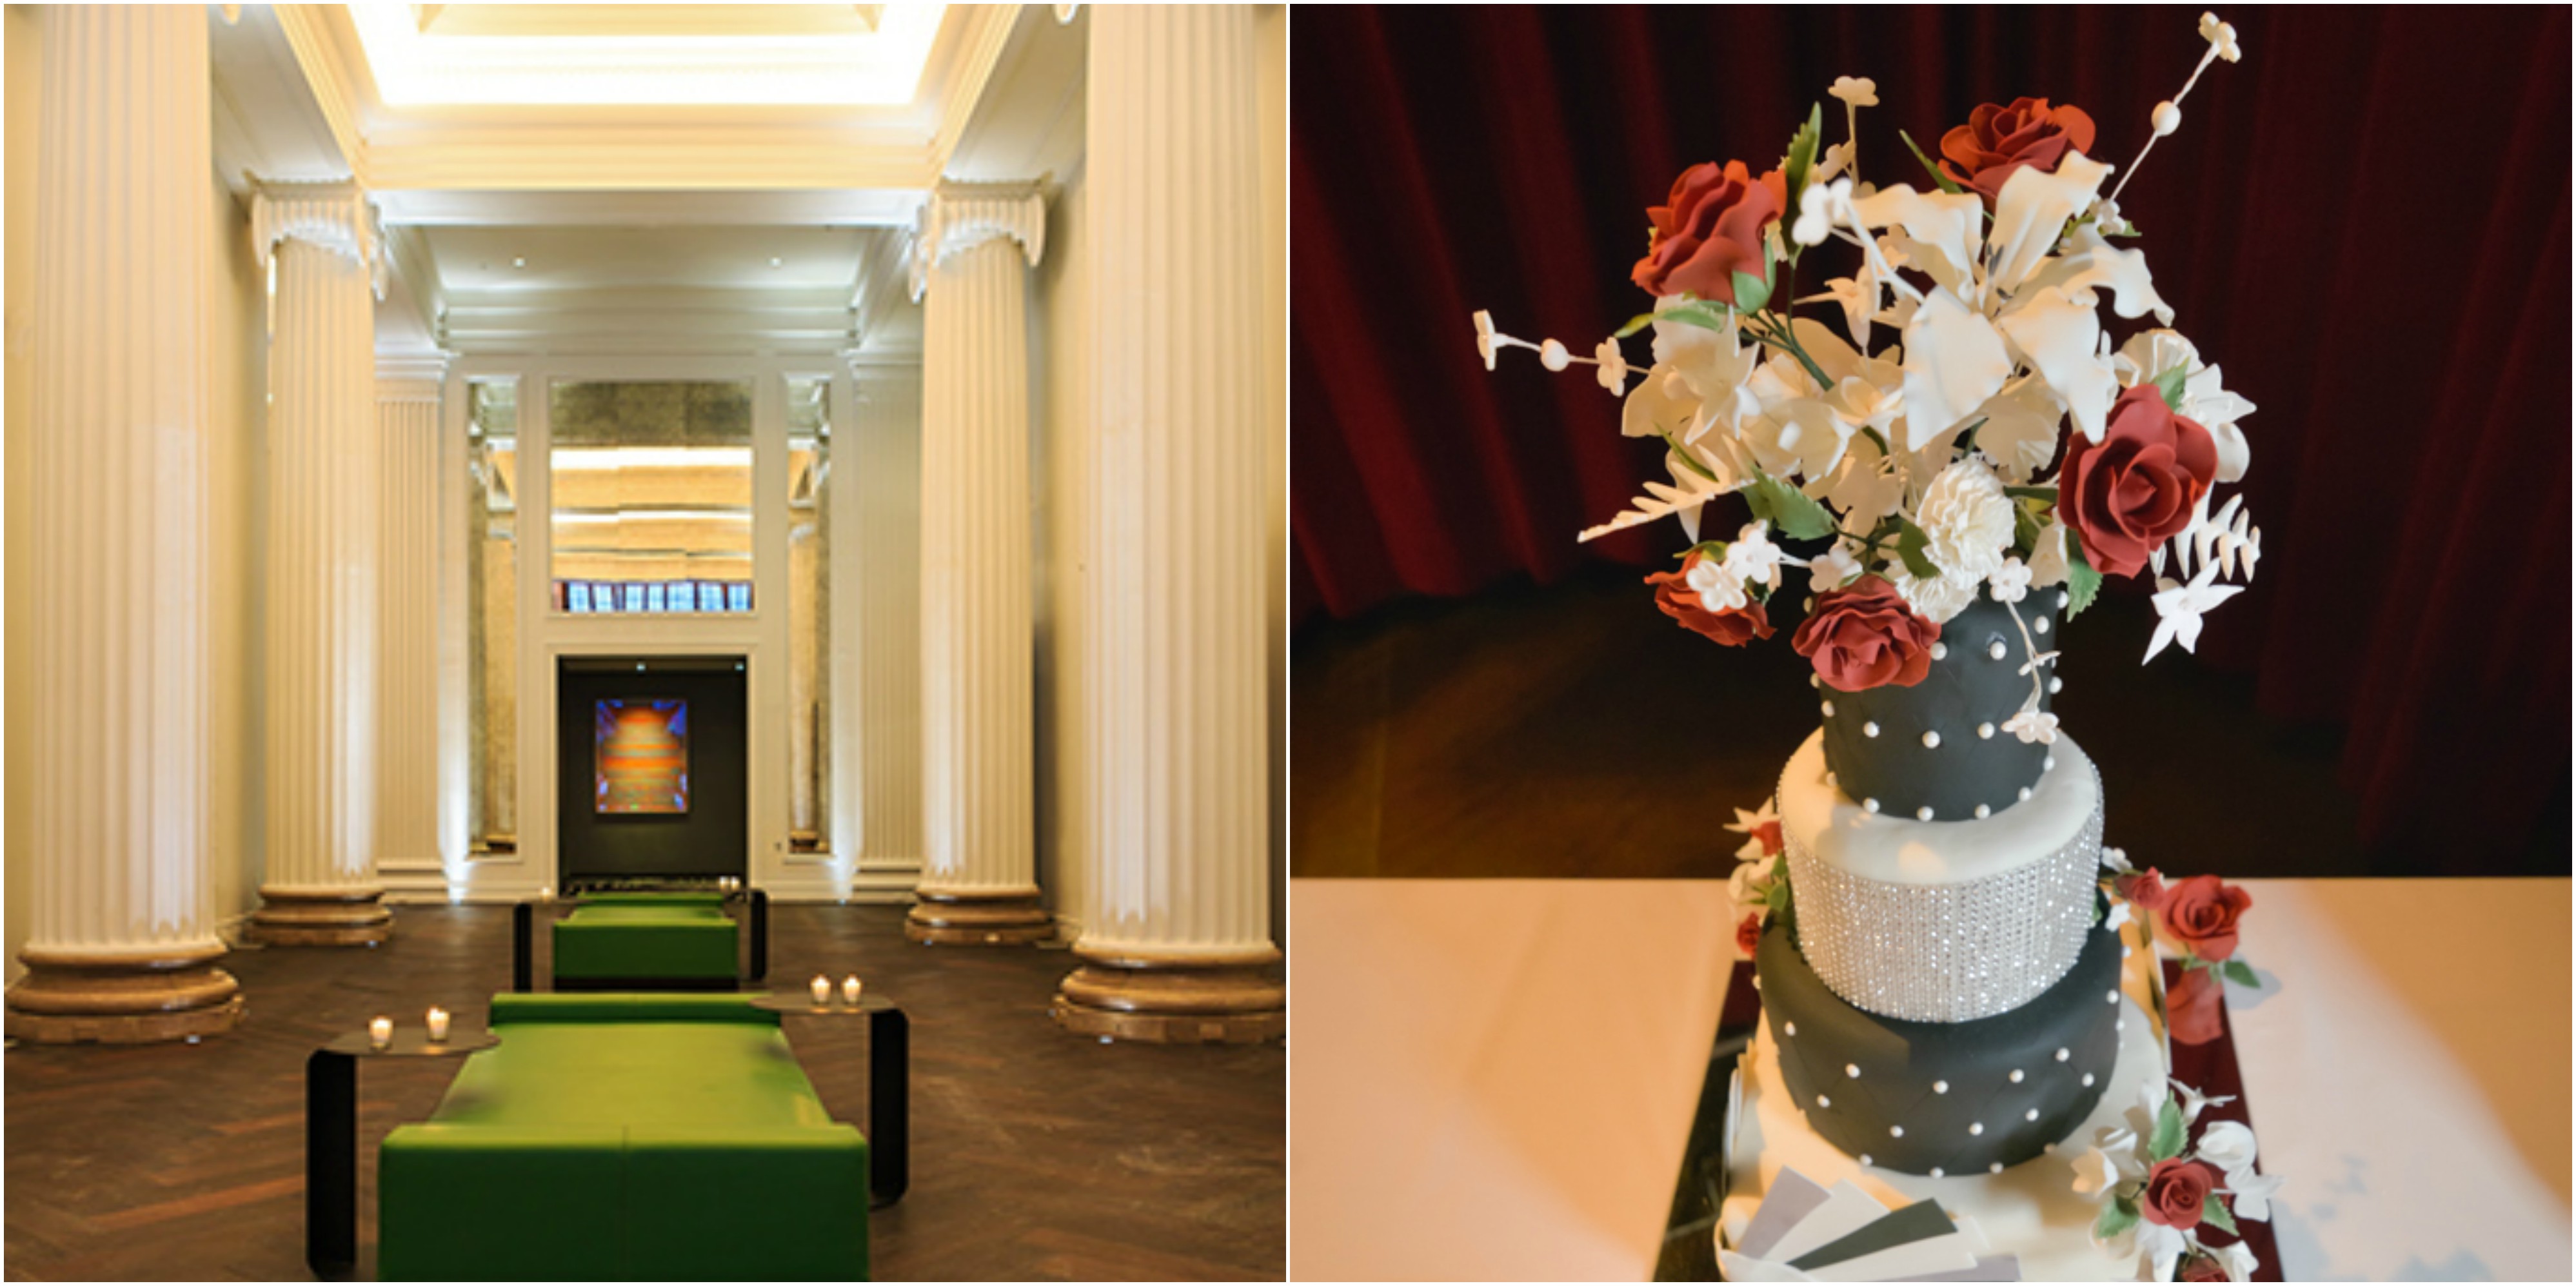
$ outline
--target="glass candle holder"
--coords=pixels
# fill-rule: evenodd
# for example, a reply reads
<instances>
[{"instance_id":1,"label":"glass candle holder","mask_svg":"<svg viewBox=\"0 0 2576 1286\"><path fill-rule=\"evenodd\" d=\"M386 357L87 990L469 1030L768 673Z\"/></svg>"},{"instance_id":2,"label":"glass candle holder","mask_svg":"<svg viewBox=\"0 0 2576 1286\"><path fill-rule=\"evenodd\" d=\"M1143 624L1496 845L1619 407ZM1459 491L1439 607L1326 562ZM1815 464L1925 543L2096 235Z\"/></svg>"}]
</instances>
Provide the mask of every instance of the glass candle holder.
<instances>
[{"instance_id":1,"label":"glass candle holder","mask_svg":"<svg viewBox=\"0 0 2576 1286\"><path fill-rule=\"evenodd\" d=\"M371 1046L379 1051L389 1047L392 1038L393 1026L392 1021L389 1017L377 1016L369 1024L369 1035Z\"/></svg>"},{"instance_id":2,"label":"glass candle holder","mask_svg":"<svg viewBox=\"0 0 2576 1286\"><path fill-rule=\"evenodd\" d=\"M829 979L822 975L817 975L811 980L810 989L814 1004L818 1006L827 1006L831 1001L832 985Z\"/></svg>"},{"instance_id":3,"label":"glass candle holder","mask_svg":"<svg viewBox=\"0 0 2576 1286\"><path fill-rule=\"evenodd\" d=\"M449 1034L451 1017L447 1010L434 1006L427 1010L426 1023L429 1040L433 1042L445 1042Z\"/></svg>"},{"instance_id":4,"label":"glass candle holder","mask_svg":"<svg viewBox=\"0 0 2576 1286\"><path fill-rule=\"evenodd\" d=\"M862 982L856 975L849 975L841 984L842 997L847 1004L854 1006L858 1004L862 993Z\"/></svg>"}]
</instances>

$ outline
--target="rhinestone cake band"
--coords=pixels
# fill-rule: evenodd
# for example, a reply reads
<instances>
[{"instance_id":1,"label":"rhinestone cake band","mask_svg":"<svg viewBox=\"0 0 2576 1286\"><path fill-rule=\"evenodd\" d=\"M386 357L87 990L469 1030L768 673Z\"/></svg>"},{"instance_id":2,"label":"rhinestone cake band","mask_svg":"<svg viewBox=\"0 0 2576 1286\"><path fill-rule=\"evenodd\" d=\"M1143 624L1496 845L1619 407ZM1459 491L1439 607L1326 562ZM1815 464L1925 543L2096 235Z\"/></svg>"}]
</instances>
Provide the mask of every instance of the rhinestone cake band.
<instances>
[{"instance_id":1,"label":"rhinestone cake band","mask_svg":"<svg viewBox=\"0 0 2576 1286\"><path fill-rule=\"evenodd\" d=\"M2094 918L2103 818L2097 775L2093 808L2073 838L2053 852L2011 870L1952 885L1904 885L1856 876L1820 860L1795 833L1784 831L1798 947L1813 970L1834 993L1861 1010L1887 1018L1932 1022L1964 1022L2007 1012L2038 996L2061 978L2076 960Z\"/></svg>"}]
</instances>

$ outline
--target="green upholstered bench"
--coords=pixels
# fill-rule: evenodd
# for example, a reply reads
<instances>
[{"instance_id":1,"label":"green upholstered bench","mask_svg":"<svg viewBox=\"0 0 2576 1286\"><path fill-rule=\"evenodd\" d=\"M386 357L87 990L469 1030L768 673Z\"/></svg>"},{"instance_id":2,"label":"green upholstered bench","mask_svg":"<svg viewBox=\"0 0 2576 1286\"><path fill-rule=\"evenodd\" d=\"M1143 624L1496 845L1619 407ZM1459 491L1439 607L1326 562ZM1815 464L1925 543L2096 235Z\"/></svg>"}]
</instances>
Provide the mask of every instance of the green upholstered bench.
<instances>
[{"instance_id":1,"label":"green upholstered bench","mask_svg":"<svg viewBox=\"0 0 2576 1286\"><path fill-rule=\"evenodd\" d=\"M586 896L570 916L552 925L554 986L556 990L732 990L741 973L738 925L724 911L721 895L688 893L606 893Z\"/></svg>"},{"instance_id":2,"label":"green upholstered bench","mask_svg":"<svg viewBox=\"0 0 2576 1286\"><path fill-rule=\"evenodd\" d=\"M855 1128L830 1119L779 1030L778 1015L753 1008L748 997L690 994L502 995L494 997L491 1025L502 1043L468 1058L429 1122L396 1128L382 1145L379 1178L379 1277L389 1280L854 1280L868 1276L869 1147Z\"/></svg>"}]
</instances>

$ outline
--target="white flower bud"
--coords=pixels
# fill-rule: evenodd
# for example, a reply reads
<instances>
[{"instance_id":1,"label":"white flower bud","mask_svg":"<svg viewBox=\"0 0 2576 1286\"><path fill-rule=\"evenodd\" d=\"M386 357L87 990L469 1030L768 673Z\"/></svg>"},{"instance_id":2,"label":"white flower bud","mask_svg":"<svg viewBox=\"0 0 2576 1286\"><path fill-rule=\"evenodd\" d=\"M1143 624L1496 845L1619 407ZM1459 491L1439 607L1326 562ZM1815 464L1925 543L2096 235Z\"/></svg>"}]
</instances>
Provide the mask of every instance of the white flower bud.
<instances>
[{"instance_id":1,"label":"white flower bud","mask_svg":"<svg viewBox=\"0 0 2576 1286\"><path fill-rule=\"evenodd\" d=\"M2161 137L2172 134L2179 126L2181 118L2179 108L2169 100L2160 103L2155 107L2151 116L2151 121L2155 135Z\"/></svg>"},{"instance_id":2,"label":"white flower bud","mask_svg":"<svg viewBox=\"0 0 2576 1286\"><path fill-rule=\"evenodd\" d=\"M1543 342L1540 354L1542 365L1551 372L1562 372L1569 363L1569 353L1562 343L1552 338Z\"/></svg>"}]
</instances>

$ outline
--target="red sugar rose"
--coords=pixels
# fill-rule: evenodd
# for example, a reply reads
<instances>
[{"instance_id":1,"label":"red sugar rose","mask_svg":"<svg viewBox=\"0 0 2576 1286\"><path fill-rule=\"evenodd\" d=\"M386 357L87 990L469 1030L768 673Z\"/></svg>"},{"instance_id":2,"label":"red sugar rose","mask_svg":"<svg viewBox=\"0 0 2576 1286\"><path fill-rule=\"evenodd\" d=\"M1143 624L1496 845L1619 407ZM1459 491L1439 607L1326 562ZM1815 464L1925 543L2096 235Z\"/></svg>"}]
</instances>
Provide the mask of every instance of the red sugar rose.
<instances>
[{"instance_id":1,"label":"red sugar rose","mask_svg":"<svg viewBox=\"0 0 2576 1286\"><path fill-rule=\"evenodd\" d=\"M1753 828L1750 834L1760 841L1764 855L1777 856L1783 851L1781 823L1777 819L1761 823Z\"/></svg>"},{"instance_id":2,"label":"red sugar rose","mask_svg":"<svg viewBox=\"0 0 2576 1286\"><path fill-rule=\"evenodd\" d=\"M2219 1173L2205 1162L2182 1160L2178 1158L2157 1162L2149 1172L2140 1202L2142 1217L2151 1222L2180 1230L2188 1230L2200 1224L2203 1202L2218 1185Z\"/></svg>"},{"instance_id":3,"label":"red sugar rose","mask_svg":"<svg viewBox=\"0 0 2576 1286\"><path fill-rule=\"evenodd\" d=\"M2202 425L2174 413L2154 386L2143 384L2125 390L2110 410L2103 439L2098 445L2080 433L2070 435L2059 483L2058 515L2079 537L2088 563L2106 575L2133 575L2146 565L2153 549L2189 525L2196 505L2210 485L2219 461L2214 439Z\"/></svg>"},{"instance_id":4,"label":"red sugar rose","mask_svg":"<svg viewBox=\"0 0 2576 1286\"><path fill-rule=\"evenodd\" d=\"M1808 657L1822 681L1840 691L1853 692L1888 684L1910 687L1920 683L1928 673L1931 647L1940 637L1940 627L1916 614L1889 582L1876 576L1865 576L1848 587L1819 596L1815 609L1793 634L1792 646L1800 655Z\"/></svg>"},{"instance_id":5,"label":"red sugar rose","mask_svg":"<svg viewBox=\"0 0 2576 1286\"><path fill-rule=\"evenodd\" d=\"M1720 612L1709 612L1702 604L1698 593L1686 584L1687 573L1706 556L1695 552L1684 564L1682 572L1649 574L1644 582L1657 587L1657 606L1684 626L1722 645L1739 646L1753 639L1769 639L1775 632L1764 604L1748 600L1743 608Z\"/></svg>"},{"instance_id":6,"label":"red sugar rose","mask_svg":"<svg viewBox=\"0 0 2576 1286\"><path fill-rule=\"evenodd\" d=\"M1758 913L1747 913L1739 923L1736 933L1736 942L1743 955L1749 958L1756 952L1762 930L1761 920Z\"/></svg>"},{"instance_id":7,"label":"red sugar rose","mask_svg":"<svg viewBox=\"0 0 2576 1286\"><path fill-rule=\"evenodd\" d=\"M1942 138L1942 170L1952 181L1978 192L1991 208L2014 171L2028 165L2053 174L2068 151L2090 152L2096 128L2088 114L2071 105L2052 108L2046 98L2021 97L2006 105L1985 104L1973 109L1969 123L1952 129Z\"/></svg>"},{"instance_id":8,"label":"red sugar rose","mask_svg":"<svg viewBox=\"0 0 2576 1286\"><path fill-rule=\"evenodd\" d=\"M2212 874L2186 878L2168 887L2161 910L2168 933L2186 945L2203 961L2222 961L2230 957L2238 944L2238 919L2252 904L2251 894L2239 887L2226 885Z\"/></svg>"},{"instance_id":9,"label":"red sugar rose","mask_svg":"<svg viewBox=\"0 0 2576 1286\"><path fill-rule=\"evenodd\" d=\"M1785 178L1778 170L1753 179L1743 161L1730 161L1722 167L1712 162L1693 166L1676 178L1666 204L1648 208L1653 230L1649 251L1632 269L1632 281L1655 296L1685 292L1707 299L1736 304L1734 273L1743 272L1756 278L1767 278L1768 253L1763 241L1763 227L1781 217L1786 205Z\"/></svg>"},{"instance_id":10,"label":"red sugar rose","mask_svg":"<svg viewBox=\"0 0 2576 1286\"><path fill-rule=\"evenodd\" d=\"M2143 872L2115 876L2113 882L2115 891L2142 910L2155 910L2163 904L2168 894L2157 869L2150 868Z\"/></svg>"},{"instance_id":11,"label":"red sugar rose","mask_svg":"<svg viewBox=\"0 0 2576 1286\"><path fill-rule=\"evenodd\" d=\"M2213 970L2185 969L2166 995L2167 1019L2172 1040L2183 1044L2198 1045L2217 1040L2223 1031L2223 990Z\"/></svg>"},{"instance_id":12,"label":"red sugar rose","mask_svg":"<svg viewBox=\"0 0 2576 1286\"><path fill-rule=\"evenodd\" d=\"M2227 1282L2232 1280L2223 1264L2213 1256L2203 1254L2193 1256L2180 1272L2178 1279L2183 1282Z\"/></svg>"}]
</instances>

